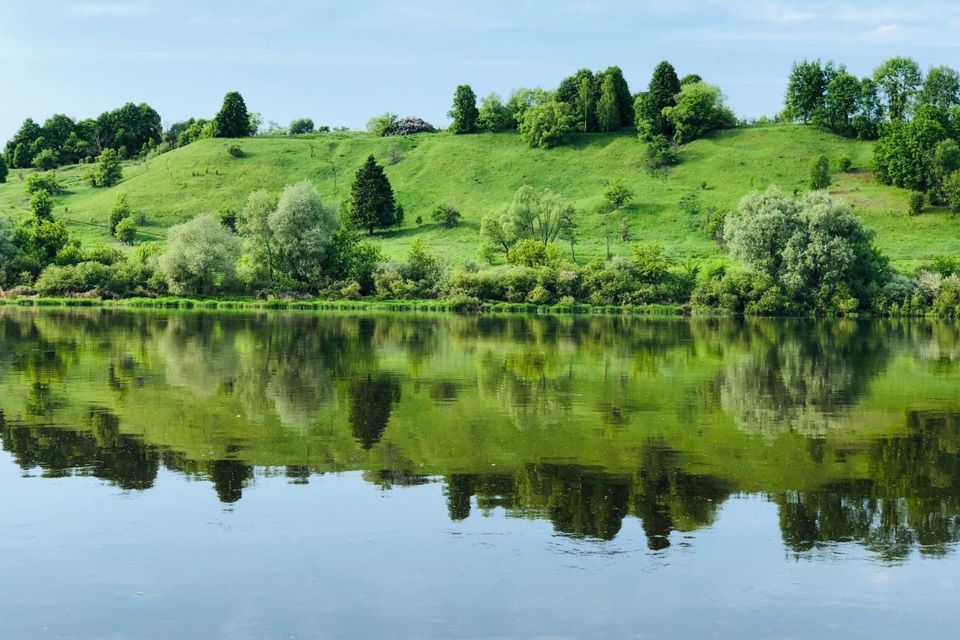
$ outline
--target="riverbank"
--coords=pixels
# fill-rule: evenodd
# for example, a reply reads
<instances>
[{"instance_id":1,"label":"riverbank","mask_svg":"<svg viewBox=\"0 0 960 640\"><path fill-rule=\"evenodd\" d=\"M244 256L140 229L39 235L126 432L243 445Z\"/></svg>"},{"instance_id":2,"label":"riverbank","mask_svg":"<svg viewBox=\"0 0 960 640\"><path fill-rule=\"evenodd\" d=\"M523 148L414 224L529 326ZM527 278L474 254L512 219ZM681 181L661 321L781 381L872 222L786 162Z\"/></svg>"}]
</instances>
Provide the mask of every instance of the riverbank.
<instances>
[{"instance_id":1,"label":"riverbank","mask_svg":"<svg viewBox=\"0 0 960 640\"><path fill-rule=\"evenodd\" d=\"M39 307L78 307L95 308L232 310L349 311L436 312L461 313L517 313L538 314L679 316L690 315L689 307L678 305L614 305L600 306L585 304L563 305L539 305L527 303L485 302L458 299L376 300L275 299L263 300L247 297L147 297L123 298L9 296L0 298L0 306Z\"/></svg>"}]
</instances>

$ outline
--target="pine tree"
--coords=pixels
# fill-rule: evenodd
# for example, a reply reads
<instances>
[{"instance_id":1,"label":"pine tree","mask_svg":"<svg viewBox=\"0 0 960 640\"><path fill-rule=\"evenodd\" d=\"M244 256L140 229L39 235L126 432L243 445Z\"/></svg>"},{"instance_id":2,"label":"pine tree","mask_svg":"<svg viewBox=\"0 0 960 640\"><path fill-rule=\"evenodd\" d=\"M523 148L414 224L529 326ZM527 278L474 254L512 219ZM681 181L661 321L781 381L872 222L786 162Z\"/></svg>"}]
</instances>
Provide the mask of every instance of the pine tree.
<instances>
[{"instance_id":1,"label":"pine tree","mask_svg":"<svg viewBox=\"0 0 960 640\"><path fill-rule=\"evenodd\" d=\"M601 94L597 106L597 117L601 131L613 131L619 129L620 125L620 117L618 109L616 92L613 77L609 75L604 77L601 88Z\"/></svg>"},{"instance_id":2,"label":"pine tree","mask_svg":"<svg viewBox=\"0 0 960 640\"><path fill-rule=\"evenodd\" d=\"M214 129L216 137L227 138L247 137L251 135L250 118L243 97L237 92L226 93L221 109L214 119L215 125Z\"/></svg>"},{"instance_id":3,"label":"pine tree","mask_svg":"<svg viewBox=\"0 0 960 640\"><path fill-rule=\"evenodd\" d=\"M476 96L472 89L469 85L461 85L456 88L452 109L448 114L453 120L449 129L455 134L465 134L477 131L478 125L479 112L476 103Z\"/></svg>"},{"instance_id":4,"label":"pine tree","mask_svg":"<svg viewBox=\"0 0 960 640\"><path fill-rule=\"evenodd\" d=\"M658 135L663 135L668 138L672 138L674 133L673 128L669 121L663 116L662 111L665 107L676 106L675 97L681 88L680 82L673 66L668 61L662 61L655 69L643 102L642 115L644 122L644 132L647 137Z\"/></svg>"},{"instance_id":5,"label":"pine tree","mask_svg":"<svg viewBox=\"0 0 960 640\"><path fill-rule=\"evenodd\" d=\"M350 209L350 218L354 227L367 230L372 236L374 229L389 228L395 224L396 206L392 189L383 169L376 161L373 155L370 155L364 164L357 172L351 188L352 203Z\"/></svg>"}]
</instances>

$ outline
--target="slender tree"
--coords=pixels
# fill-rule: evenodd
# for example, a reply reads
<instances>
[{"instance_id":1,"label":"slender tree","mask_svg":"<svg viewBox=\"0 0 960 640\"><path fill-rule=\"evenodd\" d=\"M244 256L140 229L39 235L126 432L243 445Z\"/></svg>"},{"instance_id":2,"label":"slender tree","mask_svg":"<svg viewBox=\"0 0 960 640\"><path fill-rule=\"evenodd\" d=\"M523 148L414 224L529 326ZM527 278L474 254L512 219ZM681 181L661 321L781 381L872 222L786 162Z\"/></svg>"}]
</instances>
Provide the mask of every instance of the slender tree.
<instances>
[{"instance_id":1,"label":"slender tree","mask_svg":"<svg viewBox=\"0 0 960 640\"><path fill-rule=\"evenodd\" d=\"M450 127L451 131L456 134L466 134L476 132L478 128L479 113L476 102L476 96L472 89L469 85L460 85L456 89L452 108L448 114L453 120Z\"/></svg>"},{"instance_id":2,"label":"slender tree","mask_svg":"<svg viewBox=\"0 0 960 640\"><path fill-rule=\"evenodd\" d=\"M894 57L881 64L874 72L874 79L887 101L887 111L891 121L904 121L912 100L921 86L922 76L919 66L913 59L905 57Z\"/></svg>"},{"instance_id":3,"label":"slender tree","mask_svg":"<svg viewBox=\"0 0 960 640\"><path fill-rule=\"evenodd\" d=\"M602 81L600 97L597 106L597 115L599 127L602 131L613 131L619 128L621 122L618 108L616 90L613 77L607 74Z\"/></svg>"}]
</instances>

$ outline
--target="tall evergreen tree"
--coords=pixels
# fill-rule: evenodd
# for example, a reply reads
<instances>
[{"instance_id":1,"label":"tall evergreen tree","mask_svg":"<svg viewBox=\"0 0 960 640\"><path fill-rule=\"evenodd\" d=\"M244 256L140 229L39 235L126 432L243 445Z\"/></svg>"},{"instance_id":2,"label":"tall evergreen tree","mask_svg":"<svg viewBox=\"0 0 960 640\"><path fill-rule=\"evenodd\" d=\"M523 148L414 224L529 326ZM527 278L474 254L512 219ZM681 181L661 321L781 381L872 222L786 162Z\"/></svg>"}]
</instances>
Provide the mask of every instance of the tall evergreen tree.
<instances>
[{"instance_id":1,"label":"tall evergreen tree","mask_svg":"<svg viewBox=\"0 0 960 640\"><path fill-rule=\"evenodd\" d=\"M453 120L449 129L456 134L464 134L476 132L478 129L478 123L479 113L476 102L476 96L472 89L469 85L461 85L456 88L452 109L448 114Z\"/></svg>"},{"instance_id":2,"label":"tall evergreen tree","mask_svg":"<svg viewBox=\"0 0 960 640\"><path fill-rule=\"evenodd\" d=\"M372 154L357 172L351 188L351 197L350 218L354 227L368 230L369 234L373 234L374 229L392 227L395 221L396 207L392 188L383 169L377 162Z\"/></svg>"},{"instance_id":3,"label":"tall evergreen tree","mask_svg":"<svg viewBox=\"0 0 960 640\"><path fill-rule=\"evenodd\" d=\"M228 92L225 97L221 109L215 117L215 127L216 137L229 138L247 137L252 134L249 114L242 96L237 92Z\"/></svg>"},{"instance_id":4,"label":"tall evergreen tree","mask_svg":"<svg viewBox=\"0 0 960 640\"><path fill-rule=\"evenodd\" d=\"M0 157L0 183L5 183L8 173L8 168L5 160L1 154Z\"/></svg>"},{"instance_id":5,"label":"tall evergreen tree","mask_svg":"<svg viewBox=\"0 0 960 640\"><path fill-rule=\"evenodd\" d=\"M641 122L637 123L646 137L651 137L657 135L663 135L669 138L673 137L674 131L672 126L662 113L664 108L675 106L675 97L680 91L681 87L679 79L673 66L668 61L662 61L655 69L641 106L640 115L644 121L641 128Z\"/></svg>"}]
</instances>

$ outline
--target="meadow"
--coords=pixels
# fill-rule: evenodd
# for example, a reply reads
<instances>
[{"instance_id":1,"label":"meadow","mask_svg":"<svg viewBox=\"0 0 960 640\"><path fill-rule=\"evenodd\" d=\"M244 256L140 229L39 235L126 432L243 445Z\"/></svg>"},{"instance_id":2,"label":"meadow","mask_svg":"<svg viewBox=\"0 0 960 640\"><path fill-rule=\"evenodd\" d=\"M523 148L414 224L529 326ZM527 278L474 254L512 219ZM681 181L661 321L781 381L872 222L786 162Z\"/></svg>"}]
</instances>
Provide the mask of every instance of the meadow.
<instances>
[{"instance_id":1,"label":"meadow","mask_svg":"<svg viewBox=\"0 0 960 640\"><path fill-rule=\"evenodd\" d=\"M85 165L62 167L57 173L67 192L56 197L54 215L67 221L71 234L87 245L116 242L108 235L108 215L117 195L125 192L135 212L145 218L138 240L164 240L168 228L206 211L241 210L249 192L262 188L275 191L303 179L312 181L330 205L347 200L354 173L370 153L383 165L406 215L402 227L374 234L387 257L402 257L415 237L450 266L476 260L481 217L505 207L521 184L554 190L577 206L579 234L576 255L579 263L605 254L605 218L594 212L610 179L621 178L636 196L624 211L629 230L629 242L621 241L617 218L610 221L613 254L628 255L631 242L660 242L678 259L725 260L723 251L701 227L701 218L680 203L695 196L701 210L732 211L743 194L776 185L787 193L807 191L811 159L824 153L835 166L843 155L853 160L850 173L835 172L829 192L847 200L876 234L876 242L898 267L910 270L937 255L960 254L960 219L941 209L928 207L920 216L907 216L908 191L876 183L869 171L873 144L841 137L809 126L779 125L728 129L681 147L680 163L663 176L651 175L646 166L646 146L633 132L573 135L569 144L551 150L531 149L513 132L455 136L447 133L382 138L357 131L234 140L206 139L146 160L125 163L123 181L108 189L94 189L85 182ZM14 170L0 187L0 213L16 221L29 212L22 180L30 171ZM442 202L456 207L464 217L458 228L445 229L431 221L430 212ZM237 144L245 154L234 159L226 149Z\"/></svg>"}]
</instances>

